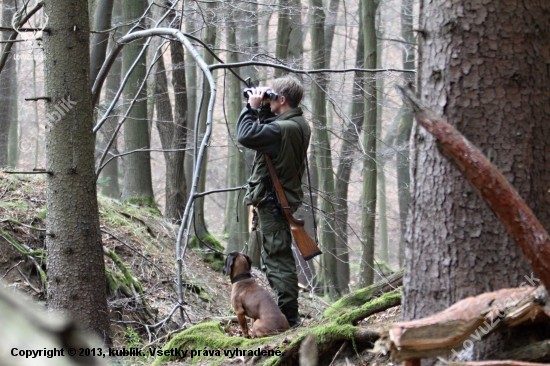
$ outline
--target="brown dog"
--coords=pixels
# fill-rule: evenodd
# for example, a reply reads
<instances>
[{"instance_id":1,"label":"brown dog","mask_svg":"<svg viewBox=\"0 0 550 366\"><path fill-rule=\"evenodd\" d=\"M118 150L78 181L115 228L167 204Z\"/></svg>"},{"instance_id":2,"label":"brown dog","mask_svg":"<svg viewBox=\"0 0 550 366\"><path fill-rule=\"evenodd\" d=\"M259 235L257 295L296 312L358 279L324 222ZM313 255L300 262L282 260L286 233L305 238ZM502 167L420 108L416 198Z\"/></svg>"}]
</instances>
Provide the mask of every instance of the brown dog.
<instances>
[{"instance_id":1,"label":"brown dog","mask_svg":"<svg viewBox=\"0 0 550 366\"><path fill-rule=\"evenodd\" d=\"M254 338L258 338L276 334L285 331L289 329L289 325L287 320L269 293L263 288L259 286L251 276L250 271L252 262L249 257L238 252L232 252L227 256L223 271L223 275L229 275L232 283L231 303L236 313L244 337L248 338L250 335ZM248 327L245 315L253 319L252 331L249 333Z\"/></svg>"}]
</instances>

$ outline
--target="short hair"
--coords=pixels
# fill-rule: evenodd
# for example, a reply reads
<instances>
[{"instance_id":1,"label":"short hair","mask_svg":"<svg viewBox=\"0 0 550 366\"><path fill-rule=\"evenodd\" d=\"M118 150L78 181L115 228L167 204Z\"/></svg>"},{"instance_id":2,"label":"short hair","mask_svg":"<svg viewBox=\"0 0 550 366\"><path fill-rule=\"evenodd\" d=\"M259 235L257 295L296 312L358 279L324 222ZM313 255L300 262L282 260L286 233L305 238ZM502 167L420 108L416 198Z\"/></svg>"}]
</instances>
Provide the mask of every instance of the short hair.
<instances>
[{"instance_id":1,"label":"short hair","mask_svg":"<svg viewBox=\"0 0 550 366\"><path fill-rule=\"evenodd\" d=\"M273 80L272 85L273 91L281 95L285 96L286 100L288 104L291 108L297 108L303 97L304 91L302 84L299 79L294 76L290 75L286 75Z\"/></svg>"}]
</instances>

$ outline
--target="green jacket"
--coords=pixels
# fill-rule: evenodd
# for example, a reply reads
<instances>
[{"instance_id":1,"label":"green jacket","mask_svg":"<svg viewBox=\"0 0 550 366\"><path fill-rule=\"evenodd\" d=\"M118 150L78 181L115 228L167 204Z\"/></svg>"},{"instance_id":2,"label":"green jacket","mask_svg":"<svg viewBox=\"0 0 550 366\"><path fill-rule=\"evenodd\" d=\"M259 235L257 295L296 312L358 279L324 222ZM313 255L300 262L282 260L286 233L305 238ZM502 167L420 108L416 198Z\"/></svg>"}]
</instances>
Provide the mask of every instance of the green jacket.
<instances>
[{"instance_id":1,"label":"green jacket","mask_svg":"<svg viewBox=\"0 0 550 366\"><path fill-rule=\"evenodd\" d=\"M294 108L278 116L271 113L268 105L258 109L252 108L248 104L239 117L237 124L237 136L239 143L248 148L256 150L252 172L249 181L249 187L245 199L247 203L257 206L266 196L268 190L261 179L270 175L265 160L264 153L268 154L271 158L286 195L290 207L297 207L302 203L303 195L301 180L306 167L305 161L311 133L310 127L304 117L301 108Z\"/></svg>"}]
</instances>

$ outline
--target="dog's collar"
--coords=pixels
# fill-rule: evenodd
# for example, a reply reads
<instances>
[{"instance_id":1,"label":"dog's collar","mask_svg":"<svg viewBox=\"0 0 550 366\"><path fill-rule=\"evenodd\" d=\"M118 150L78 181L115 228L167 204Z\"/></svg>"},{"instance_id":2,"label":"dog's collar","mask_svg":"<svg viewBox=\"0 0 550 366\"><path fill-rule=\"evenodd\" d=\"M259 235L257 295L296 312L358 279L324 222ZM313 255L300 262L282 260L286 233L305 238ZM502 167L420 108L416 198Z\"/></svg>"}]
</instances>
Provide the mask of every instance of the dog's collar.
<instances>
[{"instance_id":1,"label":"dog's collar","mask_svg":"<svg viewBox=\"0 0 550 366\"><path fill-rule=\"evenodd\" d=\"M245 273L247 274L242 274L235 277L231 279L231 283L234 284L240 281L247 279L252 278L252 277L251 273Z\"/></svg>"}]
</instances>

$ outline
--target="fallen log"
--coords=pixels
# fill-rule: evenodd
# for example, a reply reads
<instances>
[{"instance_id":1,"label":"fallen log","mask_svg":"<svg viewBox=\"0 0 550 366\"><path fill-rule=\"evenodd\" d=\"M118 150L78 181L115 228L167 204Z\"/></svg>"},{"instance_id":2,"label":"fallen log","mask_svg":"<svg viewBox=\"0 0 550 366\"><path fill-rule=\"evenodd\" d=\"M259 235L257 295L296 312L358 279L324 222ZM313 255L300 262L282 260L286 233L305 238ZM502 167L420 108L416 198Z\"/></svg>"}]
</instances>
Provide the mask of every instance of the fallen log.
<instances>
[{"instance_id":1,"label":"fallen log","mask_svg":"<svg viewBox=\"0 0 550 366\"><path fill-rule=\"evenodd\" d=\"M395 86L405 103L413 109L417 121L436 138L438 147L443 155L453 162L485 202L487 202L502 223L509 234L520 247L523 253L530 263L535 273L545 287L550 289L550 237L539 221L517 192L489 160L458 131L443 118L425 107L415 96L413 91Z\"/></svg>"},{"instance_id":2,"label":"fallen log","mask_svg":"<svg viewBox=\"0 0 550 366\"><path fill-rule=\"evenodd\" d=\"M393 323L375 344L374 352L386 353L391 351L392 359L398 361L418 359L448 354L453 350L460 351L467 339L471 338L470 342L480 339L490 333L495 329L502 326L515 326L525 322L543 319L549 322L550 316L544 306L548 298L548 294L543 286L535 287L514 288L501 290L463 299L445 310L427 318L405 322Z\"/></svg>"}]
</instances>

